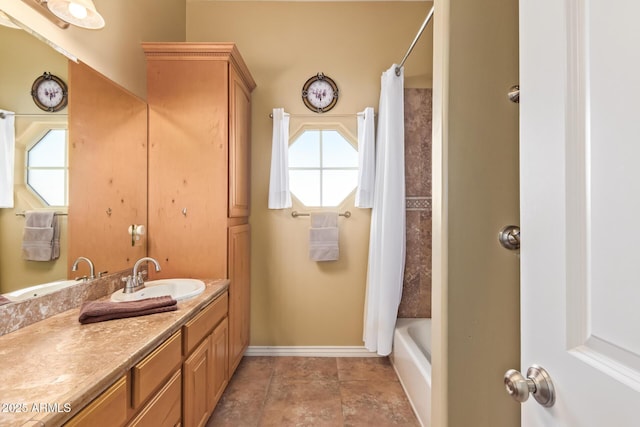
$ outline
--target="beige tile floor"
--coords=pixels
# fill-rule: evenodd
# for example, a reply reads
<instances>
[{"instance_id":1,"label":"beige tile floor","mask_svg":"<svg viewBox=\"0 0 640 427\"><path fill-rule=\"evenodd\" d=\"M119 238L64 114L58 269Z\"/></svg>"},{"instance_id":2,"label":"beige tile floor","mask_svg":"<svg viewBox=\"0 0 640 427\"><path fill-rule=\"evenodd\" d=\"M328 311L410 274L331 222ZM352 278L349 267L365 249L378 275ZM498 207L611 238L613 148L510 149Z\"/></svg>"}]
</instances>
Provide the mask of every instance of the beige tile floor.
<instances>
[{"instance_id":1,"label":"beige tile floor","mask_svg":"<svg viewBox=\"0 0 640 427\"><path fill-rule=\"evenodd\" d=\"M276 426L280 427L293 426L327 427L352 426L420 426L416 418L388 358L245 357L241 363L208 422L207 427L226 426L239 427Z\"/></svg>"}]
</instances>

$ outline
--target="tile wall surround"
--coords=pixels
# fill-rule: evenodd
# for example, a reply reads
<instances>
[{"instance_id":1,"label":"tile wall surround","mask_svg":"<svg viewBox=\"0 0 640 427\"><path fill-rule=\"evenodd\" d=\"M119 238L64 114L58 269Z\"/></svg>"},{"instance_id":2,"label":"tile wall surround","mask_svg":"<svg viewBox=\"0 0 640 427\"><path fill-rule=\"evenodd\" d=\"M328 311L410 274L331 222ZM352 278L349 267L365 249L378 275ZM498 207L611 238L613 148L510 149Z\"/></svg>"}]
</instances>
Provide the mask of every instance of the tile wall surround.
<instances>
[{"instance_id":1,"label":"tile wall surround","mask_svg":"<svg viewBox=\"0 0 640 427\"><path fill-rule=\"evenodd\" d=\"M98 299L123 288L124 284L121 279L131 274L131 270L129 269L87 282L82 282L49 294L19 302L15 302L0 306L0 336L14 331L70 309L78 307L85 301Z\"/></svg>"},{"instance_id":2,"label":"tile wall surround","mask_svg":"<svg viewBox=\"0 0 640 427\"><path fill-rule=\"evenodd\" d=\"M406 257L402 299L400 304L398 317L418 318L431 317L431 302L432 208L432 142L432 89L405 89L404 96L405 122L406 228Z\"/></svg>"}]
</instances>

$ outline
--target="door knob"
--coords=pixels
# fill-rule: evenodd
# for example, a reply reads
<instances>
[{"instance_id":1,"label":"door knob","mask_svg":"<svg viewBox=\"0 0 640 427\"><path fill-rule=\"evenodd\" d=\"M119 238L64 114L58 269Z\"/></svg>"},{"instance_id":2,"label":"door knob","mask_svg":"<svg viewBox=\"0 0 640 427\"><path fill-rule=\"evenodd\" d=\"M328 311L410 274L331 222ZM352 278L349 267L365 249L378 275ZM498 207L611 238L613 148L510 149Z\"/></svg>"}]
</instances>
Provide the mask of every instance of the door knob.
<instances>
[{"instance_id":1,"label":"door knob","mask_svg":"<svg viewBox=\"0 0 640 427\"><path fill-rule=\"evenodd\" d=\"M511 102L515 103L519 103L519 99L520 91L519 85L514 85L509 89L508 93L508 97Z\"/></svg>"},{"instance_id":2,"label":"door knob","mask_svg":"<svg viewBox=\"0 0 640 427\"><path fill-rule=\"evenodd\" d=\"M527 371L526 379L518 370L511 369L506 372L504 378L504 382L507 393L517 401L523 404L528 398L531 393L536 401L544 407L550 407L554 405L555 401L555 392L553 384L547 371L543 368L537 365L532 365Z\"/></svg>"},{"instance_id":3,"label":"door knob","mask_svg":"<svg viewBox=\"0 0 640 427\"><path fill-rule=\"evenodd\" d=\"M520 227L513 225L509 225L502 228L499 232L498 236L500 244L506 249L515 251L519 250L520 246Z\"/></svg>"}]
</instances>

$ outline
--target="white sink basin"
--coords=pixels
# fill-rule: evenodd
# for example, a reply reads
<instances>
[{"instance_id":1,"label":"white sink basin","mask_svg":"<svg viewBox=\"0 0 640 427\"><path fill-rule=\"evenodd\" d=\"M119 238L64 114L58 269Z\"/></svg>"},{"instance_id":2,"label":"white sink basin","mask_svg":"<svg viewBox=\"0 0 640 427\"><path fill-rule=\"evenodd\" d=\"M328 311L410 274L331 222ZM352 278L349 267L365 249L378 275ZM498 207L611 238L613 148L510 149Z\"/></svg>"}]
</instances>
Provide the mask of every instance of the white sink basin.
<instances>
[{"instance_id":1,"label":"white sink basin","mask_svg":"<svg viewBox=\"0 0 640 427\"><path fill-rule=\"evenodd\" d=\"M135 292L126 294L121 289L111 295L111 300L115 302L134 301L149 298L163 296L170 296L177 301L188 299L196 296L202 293L205 289L205 285L203 281L195 279L178 278L176 279L163 279L145 282L145 288Z\"/></svg>"}]
</instances>

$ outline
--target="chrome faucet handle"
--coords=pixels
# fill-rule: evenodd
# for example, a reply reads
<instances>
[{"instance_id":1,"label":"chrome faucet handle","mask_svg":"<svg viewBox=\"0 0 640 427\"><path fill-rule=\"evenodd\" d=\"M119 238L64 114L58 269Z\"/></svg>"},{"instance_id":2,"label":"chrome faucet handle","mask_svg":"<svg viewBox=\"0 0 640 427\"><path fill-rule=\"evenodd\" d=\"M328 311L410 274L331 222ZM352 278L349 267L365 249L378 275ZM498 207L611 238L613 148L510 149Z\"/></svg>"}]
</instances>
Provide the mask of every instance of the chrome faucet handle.
<instances>
[{"instance_id":1,"label":"chrome faucet handle","mask_svg":"<svg viewBox=\"0 0 640 427\"><path fill-rule=\"evenodd\" d=\"M98 273L97 277L100 278L108 273L108 271L101 271L103 272L98 272Z\"/></svg>"},{"instance_id":2,"label":"chrome faucet handle","mask_svg":"<svg viewBox=\"0 0 640 427\"><path fill-rule=\"evenodd\" d=\"M125 282L125 287L124 285L123 293L133 293L139 286L136 279L131 275L129 276L123 277L122 276L121 281Z\"/></svg>"},{"instance_id":3,"label":"chrome faucet handle","mask_svg":"<svg viewBox=\"0 0 640 427\"><path fill-rule=\"evenodd\" d=\"M126 286L124 292L129 293L145 288L143 274L147 274L147 271L138 271L138 269L143 262L151 261L154 264L156 271L160 271L161 269L158 261L153 258L149 257L143 257L136 261L133 267L131 280L133 283L133 287Z\"/></svg>"}]
</instances>

